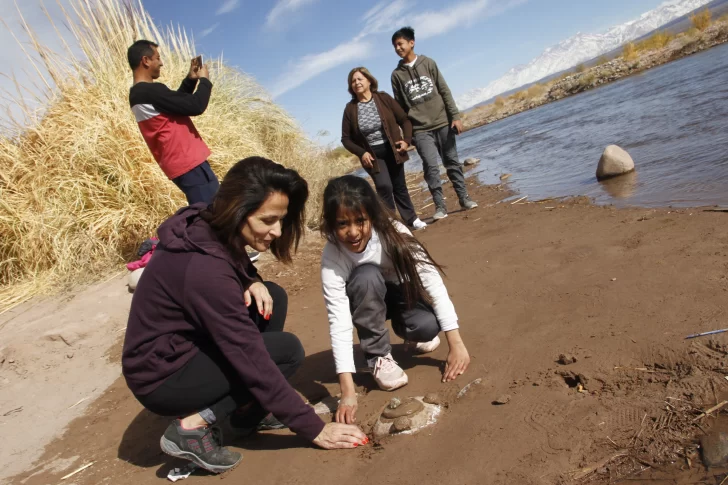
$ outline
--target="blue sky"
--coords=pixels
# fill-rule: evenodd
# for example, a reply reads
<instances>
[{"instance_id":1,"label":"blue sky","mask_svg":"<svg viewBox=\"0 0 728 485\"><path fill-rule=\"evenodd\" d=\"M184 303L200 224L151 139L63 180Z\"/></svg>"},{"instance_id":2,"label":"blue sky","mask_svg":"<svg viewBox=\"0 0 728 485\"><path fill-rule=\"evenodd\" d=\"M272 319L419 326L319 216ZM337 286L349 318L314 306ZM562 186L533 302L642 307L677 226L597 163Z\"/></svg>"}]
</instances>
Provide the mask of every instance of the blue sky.
<instances>
[{"instance_id":1,"label":"blue sky","mask_svg":"<svg viewBox=\"0 0 728 485\"><path fill-rule=\"evenodd\" d=\"M437 62L455 96L473 88L485 86L515 65L526 63L550 46L579 32L596 32L635 18L642 13L658 6L663 0L458 0L398 0L362 2L342 0L144 0L144 5L158 24L181 26L194 35L198 52L210 57L224 56L227 62L255 77L299 122L305 131L313 137L323 129L330 134L319 139L327 144L340 138L340 122L344 106L349 98L346 87L346 76L351 68L364 64L380 81L380 88L390 92L389 77L398 60L390 44L391 35L399 26L412 25L417 34L416 52L429 56ZM10 0L0 0L0 4L10 4Z\"/></svg>"}]
</instances>

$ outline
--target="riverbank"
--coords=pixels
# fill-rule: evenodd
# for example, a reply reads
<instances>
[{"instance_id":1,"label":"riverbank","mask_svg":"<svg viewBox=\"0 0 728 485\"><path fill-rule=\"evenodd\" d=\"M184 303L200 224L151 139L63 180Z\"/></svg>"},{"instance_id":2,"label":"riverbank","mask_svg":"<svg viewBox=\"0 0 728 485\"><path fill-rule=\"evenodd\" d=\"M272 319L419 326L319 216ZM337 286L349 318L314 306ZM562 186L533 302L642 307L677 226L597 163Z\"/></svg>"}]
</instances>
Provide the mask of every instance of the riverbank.
<instances>
[{"instance_id":1,"label":"riverbank","mask_svg":"<svg viewBox=\"0 0 728 485\"><path fill-rule=\"evenodd\" d=\"M701 468L694 439L702 431L691 422L698 412L728 398L724 360L728 337L723 336L685 341L685 335L725 327L726 261L728 254L728 214L697 209L620 209L594 206L582 199L523 203L501 202L508 187L471 187L482 207L470 212L456 211L456 200L447 185L451 215L417 235L446 270L446 279L472 359L470 370L456 382L444 386L438 379L446 354L446 346L427 356L407 356L396 338L394 353L410 375L410 385L393 393L380 392L368 376L359 374L361 423L365 425L389 399L438 392L450 403L437 425L418 435L393 438L353 451L332 452L315 449L286 432L268 432L230 445L243 450L243 464L223 477L258 484L290 483L310 484L369 481L385 484L462 483L514 484L611 483L620 478L658 477L639 474L649 466L672 478L667 483L692 483L709 478L718 484L726 470ZM54 313L58 325L74 315L78 339L44 340L73 355L53 363L6 357L0 368L0 428L8 446L1 448L0 463L7 483L32 485L58 482L61 477L89 463L94 464L73 477L74 484L157 484L177 462L159 452L158 440L168 421L145 412L130 394L118 374L121 334L128 310L123 280L118 278L74 296L70 301L18 307L12 321L0 321L0 341L7 346L10 329L35 328L35 337L17 338L29 347L39 345L41 317ZM318 261L322 242L312 233L292 267L283 267L264 258L260 273L286 287L290 296L288 329L300 336L308 356L293 385L311 402L338 393L328 341L326 315L319 287ZM30 440L33 465L18 466L27 456L15 446L31 431L46 426L43 416L35 413L52 396L56 414L75 417L66 431L46 446ZM106 336L109 347L101 357L91 356L113 372L77 371L69 367L89 353L85 350L92 328ZM84 394L70 395L53 380L64 372L97 387L94 397L74 406ZM483 381L461 400L450 399L461 387L479 377ZM25 380L36 394L16 395L9 387ZM418 193L416 206L424 216L431 214L423 193ZM209 483L216 478L197 473L184 483ZM573 354L577 362L566 366L556 362L561 354ZM508 405L496 406L491 402L505 394L512 396ZM698 423L707 432L715 423L714 418L704 418ZM108 315L97 319L101 307ZM97 306L85 306L96 297Z\"/></svg>"},{"instance_id":2,"label":"riverbank","mask_svg":"<svg viewBox=\"0 0 728 485\"><path fill-rule=\"evenodd\" d=\"M715 46L728 42L728 20L723 19L715 22L703 31L686 32L679 35L662 48L635 53L627 59L623 56L596 65L543 84L537 84L513 94L506 98L500 97L490 104L474 108L463 114L463 122L466 130L470 130L558 100L584 92L645 71L652 68L708 49Z\"/></svg>"}]
</instances>

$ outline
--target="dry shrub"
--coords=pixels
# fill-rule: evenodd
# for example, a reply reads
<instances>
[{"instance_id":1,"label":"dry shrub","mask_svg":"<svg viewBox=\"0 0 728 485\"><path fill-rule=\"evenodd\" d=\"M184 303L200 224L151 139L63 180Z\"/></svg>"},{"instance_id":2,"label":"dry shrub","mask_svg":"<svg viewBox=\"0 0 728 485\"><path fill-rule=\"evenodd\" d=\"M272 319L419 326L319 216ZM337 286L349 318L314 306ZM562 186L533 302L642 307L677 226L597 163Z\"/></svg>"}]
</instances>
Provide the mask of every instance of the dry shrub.
<instances>
[{"instance_id":1,"label":"dry shrub","mask_svg":"<svg viewBox=\"0 0 728 485\"><path fill-rule=\"evenodd\" d=\"M546 86L539 84L535 84L528 88L526 92L527 99L534 99L539 98L544 95L547 90Z\"/></svg>"},{"instance_id":2,"label":"dry shrub","mask_svg":"<svg viewBox=\"0 0 728 485\"><path fill-rule=\"evenodd\" d=\"M145 38L158 42L165 64L162 81L175 90L189 69L189 60L195 56L194 45L183 30L160 31L141 5L117 0L71 0L73 12L65 12L65 22L80 47L73 49L61 42L63 52L53 52L50 46L41 45L29 27L32 47L54 82L44 94L42 112L38 117L24 102L24 93L19 92L16 101L30 121L13 122L0 137L0 312L35 295L76 283L89 283L120 269L144 238L154 234L157 225L185 203L182 193L164 176L143 141L127 100L132 78L126 59L126 49L136 39ZM309 182L312 195L307 210L310 224L317 218L323 186L329 177L341 174L352 167L351 158L331 157L305 137L297 123L249 76L214 59L209 70L214 87L206 114L195 119L196 126L212 150L211 165L221 179L233 162L252 155L265 156L299 171Z\"/></svg>"},{"instance_id":3,"label":"dry shrub","mask_svg":"<svg viewBox=\"0 0 728 485\"><path fill-rule=\"evenodd\" d=\"M691 15L690 16L691 23L693 27L700 31L704 31L711 25L712 21L712 13L709 9L705 8L699 12Z\"/></svg>"},{"instance_id":4,"label":"dry shrub","mask_svg":"<svg viewBox=\"0 0 728 485\"><path fill-rule=\"evenodd\" d=\"M674 36L666 32L657 32L647 39L639 43L637 47L638 50L650 51L664 48L668 43L674 39Z\"/></svg>"},{"instance_id":5,"label":"dry shrub","mask_svg":"<svg viewBox=\"0 0 728 485\"><path fill-rule=\"evenodd\" d=\"M626 44L623 48L623 53L622 55L625 60L634 60L638 58L638 52L636 47L634 43L631 42Z\"/></svg>"},{"instance_id":6,"label":"dry shrub","mask_svg":"<svg viewBox=\"0 0 728 485\"><path fill-rule=\"evenodd\" d=\"M502 109L506 103L506 101L502 96L498 96L493 103L493 106L497 109Z\"/></svg>"},{"instance_id":7,"label":"dry shrub","mask_svg":"<svg viewBox=\"0 0 728 485\"><path fill-rule=\"evenodd\" d=\"M574 72L577 73L581 73L585 71L586 71L586 67L583 63L579 63L574 69Z\"/></svg>"},{"instance_id":8,"label":"dry shrub","mask_svg":"<svg viewBox=\"0 0 728 485\"><path fill-rule=\"evenodd\" d=\"M603 65L609 62L610 62L610 58L605 55L601 55L597 60L596 65L598 66Z\"/></svg>"}]
</instances>

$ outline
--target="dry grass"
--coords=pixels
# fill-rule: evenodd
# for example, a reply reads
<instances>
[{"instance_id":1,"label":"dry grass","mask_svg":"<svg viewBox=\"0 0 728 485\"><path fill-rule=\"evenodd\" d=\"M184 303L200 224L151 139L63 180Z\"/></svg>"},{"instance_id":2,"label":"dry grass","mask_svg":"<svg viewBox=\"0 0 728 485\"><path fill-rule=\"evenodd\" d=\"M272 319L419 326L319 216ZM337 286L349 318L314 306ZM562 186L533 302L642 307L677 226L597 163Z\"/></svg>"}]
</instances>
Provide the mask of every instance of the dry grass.
<instances>
[{"instance_id":1,"label":"dry grass","mask_svg":"<svg viewBox=\"0 0 728 485\"><path fill-rule=\"evenodd\" d=\"M691 15L690 16L691 23L693 27L700 31L704 31L711 25L712 21L712 13L709 9L705 8L699 12Z\"/></svg>"},{"instance_id":2,"label":"dry grass","mask_svg":"<svg viewBox=\"0 0 728 485\"><path fill-rule=\"evenodd\" d=\"M622 57L626 60L634 60L638 58L638 51L634 43L631 42L624 45L623 50Z\"/></svg>"},{"instance_id":3,"label":"dry grass","mask_svg":"<svg viewBox=\"0 0 728 485\"><path fill-rule=\"evenodd\" d=\"M504 104L505 106L506 101L502 96L498 96L494 101L492 104L493 104L494 108L499 109L503 108Z\"/></svg>"},{"instance_id":4,"label":"dry grass","mask_svg":"<svg viewBox=\"0 0 728 485\"><path fill-rule=\"evenodd\" d=\"M647 39L637 44L637 49L640 51L650 51L664 48L668 43L674 39L673 35L667 32L657 32Z\"/></svg>"},{"instance_id":5,"label":"dry grass","mask_svg":"<svg viewBox=\"0 0 728 485\"><path fill-rule=\"evenodd\" d=\"M127 101L132 78L126 60L126 49L135 39L146 38L160 43L165 66L161 80L175 89L189 69L189 61L195 54L194 45L183 30L159 31L141 5L130 5L120 0L71 0L73 12L67 12L65 22L81 49L71 48L59 39L60 53L38 42L31 26L27 27L38 71L48 71L52 80L42 98L42 115L29 107L21 87L14 100L24 111L28 121L12 123L0 137L0 312L33 296L77 284L86 284L123 268L123 263L134 253L140 241L154 233L157 225L184 203L182 194L161 172L143 141ZM211 63L213 94L207 112L194 122L213 152L210 162L220 177L237 160L252 155L265 156L298 170L308 181L313 195L307 208L310 222L317 218L320 194L327 179L351 169L351 159L329 156L306 138L295 121L277 105L253 79L215 59Z\"/></svg>"}]
</instances>

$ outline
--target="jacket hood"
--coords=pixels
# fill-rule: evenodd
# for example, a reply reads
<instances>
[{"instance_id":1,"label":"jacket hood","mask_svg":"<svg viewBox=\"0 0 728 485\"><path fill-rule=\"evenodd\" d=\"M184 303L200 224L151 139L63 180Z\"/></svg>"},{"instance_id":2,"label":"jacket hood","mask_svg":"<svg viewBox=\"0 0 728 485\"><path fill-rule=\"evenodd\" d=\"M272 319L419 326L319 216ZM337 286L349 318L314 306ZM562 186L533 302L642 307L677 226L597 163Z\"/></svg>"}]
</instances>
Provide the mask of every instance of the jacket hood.
<instances>
[{"instance_id":1,"label":"jacket hood","mask_svg":"<svg viewBox=\"0 0 728 485\"><path fill-rule=\"evenodd\" d=\"M406 65L404 59L400 59L397 69L400 70L409 70L414 69L421 65L427 58L426 56L422 55L417 55L414 66L410 68L410 67Z\"/></svg>"},{"instance_id":2,"label":"jacket hood","mask_svg":"<svg viewBox=\"0 0 728 485\"><path fill-rule=\"evenodd\" d=\"M257 272L247 254L236 260L219 239L206 221L202 219L201 212L207 208L207 204L199 203L190 206L181 208L178 212L161 224L157 231L160 243L164 250L171 252L195 252L205 254L225 261L238 271L249 277L255 276Z\"/></svg>"}]
</instances>

